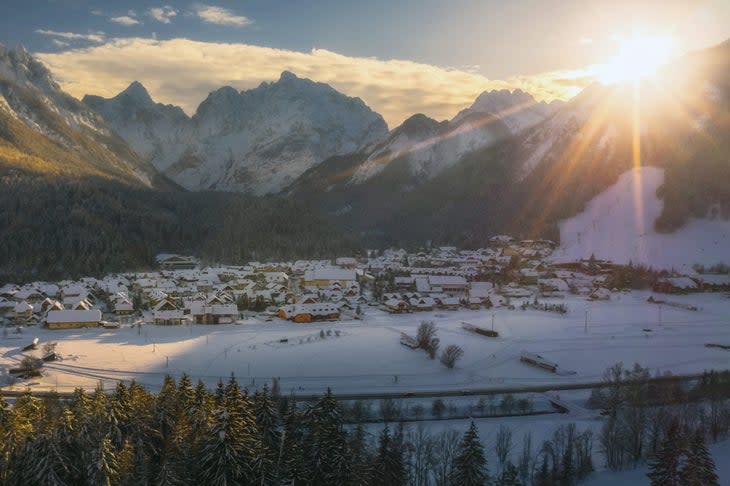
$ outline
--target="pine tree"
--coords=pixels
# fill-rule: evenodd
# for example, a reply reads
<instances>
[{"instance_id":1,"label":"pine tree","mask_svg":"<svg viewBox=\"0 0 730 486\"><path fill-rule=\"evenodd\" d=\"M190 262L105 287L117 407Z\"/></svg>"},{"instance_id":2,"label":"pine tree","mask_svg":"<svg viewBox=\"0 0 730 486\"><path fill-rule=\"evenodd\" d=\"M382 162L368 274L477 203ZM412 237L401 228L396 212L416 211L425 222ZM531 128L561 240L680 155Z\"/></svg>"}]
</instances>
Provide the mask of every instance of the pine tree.
<instances>
[{"instance_id":1,"label":"pine tree","mask_svg":"<svg viewBox=\"0 0 730 486\"><path fill-rule=\"evenodd\" d=\"M691 439L688 449L686 462L680 473L681 483L684 486L719 486L715 464L706 446L704 436L702 432L698 430Z\"/></svg>"},{"instance_id":2,"label":"pine tree","mask_svg":"<svg viewBox=\"0 0 730 486\"><path fill-rule=\"evenodd\" d=\"M32 468L29 472L33 483L51 486L57 485L59 486L69 484L67 477L69 473L69 461L63 446L56 434L43 434L30 444L30 449L31 459L30 464Z\"/></svg>"},{"instance_id":3,"label":"pine tree","mask_svg":"<svg viewBox=\"0 0 730 486\"><path fill-rule=\"evenodd\" d=\"M103 486L110 486L118 481L119 473L119 468L110 438L106 435L96 444L90 448L89 455L89 460L86 466L86 480L87 484Z\"/></svg>"},{"instance_id":4,"label":"pine tree","mask_svg":"<svg viewBox=\"0 0 730 486\"><path fill-rule=\"evenodd\" d=\"M350 454L351 468L351 476L348 484L355 486L361 486L370 484L373 470L371 462L372 458L365 441L365 432L361 424L357 424L349 437L348 449Z\"/></svg>"},{"instance_id":5,"label":"pine tree","mask_svg":"<svg viewBox=\"0 0 730 486\"><path fill-rule=\"evenodd\" d=\"M406 484L407 479L403 455L402 445L398 443L398 437L391 435L387 423L379 437L377 454L373 465L374 473L373 484L381 486L400 486Z\"/></svg>"},{"instance_id":6,"label":"pine tree","mask_svg":"<svg viewBox=\"0 0 730 486\"><path fill-rule=\"evenodd\" d=\"M651 486L682 486L679 468L680 461L680 457L683 452L680 443L680 437L678 424L676 422L671 425L665 438L657 454L649 464L649 471L646 475L649 477Z\"/></svg>"},{"instance_id":7,"label":"pine tree","mask_svg":"<svg viewBox=\"0 0 730 486\"><path fill-rule=\"evenodd\" d=\"M116 448L121 448L123 443L124 437L126 433L126 427L129 421L128 415L130 406L130 396L127 387L120 381L116 387L114 392L110 398L109 409L108 415L111 429L111 438L113 443Z\"/></svg>"},{"instance_id":8,"label":"pine tree","mask_svg":"<svg viewBox=\"0 0 730 486\"><path fill-rule=\"evenodd\" d=\"M276 463L277 476L282 479L286 479L295 484L300 484L304 479L306 475L305 461L303 447L303 436L302 417L292 396L289 402L289 407L287 411L284 415L284 429L282 433L279 454Z\"/></svg>"},{"instance_id":9,"label":"pine tree","mask_svg":"<svg viewBox=\"0 0 730 486\"><path fill-rule=\"evenodd\" d=\"M278 416L275 404L269 392L267 384L264 386L261 392L257 392L254 396L254 411L257 428L257 434L262 444L260 471L259 470L258 475L265 484L269 484L275 479L274 467L279 453L280 437L278 429Z\"/></svg>"},{"instance_id":10,"label":"pine tree","mask_svg":"<svg viewBox=\"0 0 730 486\"><path fill-rule=\"evenodd\" d=\"M344 484L349 476L350 472L350 464L347 455L347 446L336 399L329 388L324 396L308 409L304 416L306 430L303 443L306 460L308 481L313 484Z\"/></svg>"},{"instance_id":11,"label":"pine tree","mask_svg":"<svg viewBox=\"0 0 730 486\"><path fill-rule=\"evenodd\" d=\"M454 461L451 479L451 483L455 486L482 486L489 483L489 478L486 459L484 453L484 449L479 439L477 430L474 422L472 421L469 428L464 435L458 451Z\"/></svg>"},{"instance_id":12,"label":"pine tree","mask_svg":"<svg viewBox=\"0 0 730 486\"><path fill-rule=\"evenodd\" d=\"M548 454L543 453L543 461L541 467L536 476L533 483L537 486L552 486L553 482L551 477L548 460Z\"/></svg>"},{"instance_id":13,"label":"pine tree","mask_svg":"<svg viewBox=\"0 0 730 486\"><path fill-rule=\"evenodd\" d=\"M239 484L243 482L246 464L242 452L244 448L241 435L239 431L242 426L240 419L236 414L231 414L224 405L216 410L204 444L198 455L199 468L198 477L199 483L214 486L227 486Z\"/></svg>"},{"instance_id":14,"label":"pine tree","mask_svg":"<svg viewBox=\"0 0 730 486\"><path fill-rule=\"evenodd\" d=\"M498 481L497 482L497 486L523 486L519 478L519 471L511 461L508 461L506 466Z\"/></svg>"},{"instance_id":15,"label":"pine tree","mask_svg":"<svg viewBox=\"0 0 730 486\"><path fill-rule=\"evenodd\" d=\"M571 433L568 437L566 447L562 457L561 478L561 484L564 486L571 486L575 481L574 451L573 436Z\"/></svg>"}]
</instances>

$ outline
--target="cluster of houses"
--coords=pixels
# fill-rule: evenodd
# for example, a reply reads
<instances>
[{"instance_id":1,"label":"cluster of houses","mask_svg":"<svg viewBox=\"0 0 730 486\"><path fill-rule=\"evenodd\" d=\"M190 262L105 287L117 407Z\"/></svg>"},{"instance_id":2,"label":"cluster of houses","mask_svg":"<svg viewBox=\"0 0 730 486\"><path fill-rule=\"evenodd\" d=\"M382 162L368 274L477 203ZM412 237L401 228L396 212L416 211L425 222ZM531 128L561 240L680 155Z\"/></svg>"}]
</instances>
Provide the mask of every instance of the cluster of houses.
<instances>
[{"instance_id":1,"label":"cluster of houses","mask_svg":"<svg viewBox=\"0 0 730 486\"><path fill-rule=\"evenodd\" d=\"M98 326L102 320L101 312L95 306L97 296L82 283L66 282L60 282L59 284L47 283L40 283L19 287L8 283L0 288L0 318L15 325L22 325L45 324L52 329L62 329Z\"/></svg>"},{"instance_id":2,"label":"cluster of houses","mask_svg":"<svg viewBox=\"0 0 730 486\"><path fill-rule=\"evenodd\" d=\"M0 287L0 321L17 325L45 325L52 329L63 329L100 326L107 321L147 322L161 325L233 323L240 319L242 311L250 310L296 322L309 322L320 319L337 319L344 315L359 316L362 306L376 306L393 313L465 308L477 309L511 305L513 299L524 301L540 297L560 297L570 293L596 300L610 299L613 289L608 288L608 280L616 265L596 260L557 264L547 262L556 244L547 240L518 240L502 235L491 239L488 247L475 250L462 250L448 246L410 253L402 249L371 251L364 258L342 257L331 260L304 260L276 263L251 262L240 266L201 267L195 258L177 255L162 255L157 259L160 267L157 271L118 274L53 283L39 282L23 285L6 284ZM667 293L730 290L730 275L696 275L659 278L654 290Z\"/></svg>"}]
</instances>

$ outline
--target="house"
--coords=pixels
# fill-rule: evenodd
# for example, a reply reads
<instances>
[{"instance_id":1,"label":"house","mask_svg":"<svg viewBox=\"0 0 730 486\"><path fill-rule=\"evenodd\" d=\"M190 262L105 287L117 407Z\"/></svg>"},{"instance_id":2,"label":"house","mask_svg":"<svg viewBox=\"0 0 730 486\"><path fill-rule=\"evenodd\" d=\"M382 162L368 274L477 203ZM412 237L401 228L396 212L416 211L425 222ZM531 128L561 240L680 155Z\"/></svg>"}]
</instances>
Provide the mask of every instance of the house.
<instances>
[{"instance_id":1,"label":"house","mask_svg":"<svg viewBox=\"0 0 730 486\"><path fill-rule=\"evenodd\" d=\"M68 310L90 310L92 306L91 305L89 301L85 299L82 299L75 302L73 302L66 306Z\"/></svg>"},{"instance_id":2,"label":"house","mask_svg":"<svg viewBox=\"0 0 730 486\"><path fill-rule=\"evenodd\" d=\"M434 309L435 303L434 299L430 297L421 297L419 298L411 298L409 302L411 308L415 310L422 311L430 311Z\"/></svg>"},{"instance_id":3,"label":"house","mask_svg":"<svg viewBox=\"0 0 730 486\"><path fill-rule=\"evenodd\" d=\"M198 262L192 257L176 255L162 255L157 258L161 269L166 270L190 270L196 268Z\"/></svg>"},{"instance_id":4,"label":"house","mask_svg":"<svg viewBox=\"0 0 730 486\"><path fill-rule=\"evenodd\" d=\"M163 325L178 325L187 320L184 311L179 309L175 303L166 299L157 303L153 309L153 320L154 324Z\"/></svg>"},{"instance_id":5,"label":"house","mask_svg":"<svg viewBox=\"0 0 730 486\"><path fill-rule=\"evenodd\" d=\"M23 323L28 321L32 317L33 313L33 306L24 300L20 302L16 303L13 309L13 317L16 323Z\"/></svg>"},{"instance_id":6,"label":"house","mask_svg":"<svg viewBox=\"0 0 730 486\"><path fill-rule=\"evenodd\" d=\"M726 291L730 290L730 275L726 274L704 274L699 276L699 279L701 283L703 290L710 291Z\"/></svg>"},{"instance_id":7,"label":"house","mask_svg":"<svg viewBox=\"0 0 730 486\"><path fill-rule=\"evenodd\" d=\"M591 300L610 300L611 293L608 289L601 287L594 289L589 295L588 298Z\"/></svg>"},{"instance_id":8,"label":"house","mask_svg":"<svg viewBox=\"0 0 730 486\"><path fill-rule=\"evenodd\" d=\"M414 277L410 276L395 276L394 279L394 285L399 288L406 289L411 289L415 287L415 281Z\"/></svg>"},{"instance_id":9,"label":"house","mask_svg":"<svg viewBox=\"0 0 730 486\"><path fill-rule=\"evenodd\" d=\"M207 303L199 301L186 302L186 309L192 321L197 324L222 324L233 323L239 317L238 308L236 304L221 303L217 298Z\"/></svg>"},{"instance_id":10,"label":"house","mask_svg":"<svg viewBox=\"0 0 730 486\"><path fill-rule=\"evenodd\" d=\"M694 279L687 277L672 277L668 278L664 278L657 281L653 288L655 292L675 294L680 294L698 291L699 289L699 284Z\"/></svg>"},{"instance_id":11,"label":"house","mask_svg":"<svg viewBox=\"0 0 730 486\"><path fill-rule=\"evenodd\" d=\"M39 291L34 288L24 288L19 290L15 293L13 297L17 302L21 302L36 303L42 301L44 297Z\"/></svg>"},{"instance_id":12,"label":"house","mask_svg":"<svg viewBox=\"0 0 730 486\"><path fill-rule=\"evenodd\" d=\"M468 283L463 276L451 275L428 275L428 282L432 289L439 288L444 292L465 292L468 288Z\"/></svg>"},{"instance_id":13,"label":"house","mask_svg":"<svg viewBox=\"0 0 730 486\"><path fill-rule=\"evenodd\" d=\"M355 258L349 257L340 257L336 259L335 264L339 267L341 268L352 269L356 268L357 264L357 260Z\"/></svg>"},{"instance_id":14,"label":"house","mask_svg":"<svg viewBox=\"0 0 730 486\"><path fill-rule=\"evenodd\" d=\"M64 310L64 307L62 303L56 300L48 297L42 301L40 305L39 309L41 313L46 313L52 310Z\"/></svg>"},{"instance_id":15,"label":"house","mask_svg":"<svg viewBox=\"0 0 730 486\"><path fill-rule=\"evenodd\" d=\"M118 315L128 315L134 313L134 306L132 301L124 294L117 294L113 299L112 307L115 314Z\"/></svg>"},{"instance_id":16,"label":"house","mask_svg":"<svg viewBox=\"0 0 730 486\"><path fill-rule=\"evenodd\" d=\"M472 310L477 310L481 308L482 306L482 299L478 297L469 297L466 302L467 307Z\"/></svg>"},{"instance_id":17,"label":"house","mask_svg":"<svg viewBox=\"0 0 730 486\"><path fill-rule=\"evenodd\" d=\"M72 329L88 327L97 327L102 319L101 311L97 309L90 310L53 310L49 311L46 320L46 324L49 329Z\"/></svg>"},{"instance_id":18,"label":"house","mask_svg":"<svg viewBox=\"0 0 730 486\"><path fill-rule=\"evenodd\" d=\"M298 303L301 304L312 304L317 303L319 299L317 295L315 294L304 294L300 299Z\"/></svg>"},{"instance_id":19,"label":"house","mask_svg":"<svg viewBox=\"0 0 730 486\"><path fill-rule=\"evenodd\" d=\"M329 303L317 303L313 304L294 304L280 307L277 313L281 319L290 320L299 323L304 323L311 322L315 320L330 319L338 319L340 316L340 310L335 304Z\"/></svg>"},{"instance_id":20,"label":"house","mask_svg":"<svg viewBox=\"0 0 730 486\"><path fill-rule=\"evenodd\" d=\"M397 298L392 298L385 301L384 305L387 310L392 313L404 313L410 311L410 305L404 300Z\"/></svg>"},{"instance_id":21,"label":"house","mask_svg":"<svg viewBox=\"0 0 730 486\"><path fill-rule=\"evenodd\" d=\"M523 285L537 285L539 280L539 273L537 270L530 268L525 268L520 270L520 283Z\"/></svg>"},{"instance_id":22,"label":"house","mask_svg":"<svg viewBox=\"0 0 730 486\"><path fill-rule=\"evenodd\" d=\"M352 269L330 268L320 268L312 270L306 270L301 280L301 286L308 288L329 288L336 282L343 286L349 286L352 282L356 282L356 271Z\"/></svg>"},{"instance_id":23,"label":"house","mask_svg":"<svg viewBox=\"0 0 730 486\"><path fill-rule=\"evenodd\" d=\"M458 310L460 304L459 300L455 297L445 297L440 299L439 300L439 307L443 309L452 310Z\"/></svg>"},{"instance_id":24,"label":"house","mask_svg":"<svg viewBox=\"0 0 730 486\"><path fill-rule=\"evenodd\" d=\"M468 294L470 298L479 298L482 302L486 299L488 299L494 288L492 282L471 282Z\"/></svg>"},{"instance_id":25,"label":"house","mask_svg":"<svg viewBox=\"0 0 730 486\"><path fill-rule=\"evenodd\" d=\"M538 279L537 284L541 295L546 296L551 296L557 294L570 292L570 288L568 284L565 280L558 278L546 278L544 279Z\"/></svg>"}]
</instances>

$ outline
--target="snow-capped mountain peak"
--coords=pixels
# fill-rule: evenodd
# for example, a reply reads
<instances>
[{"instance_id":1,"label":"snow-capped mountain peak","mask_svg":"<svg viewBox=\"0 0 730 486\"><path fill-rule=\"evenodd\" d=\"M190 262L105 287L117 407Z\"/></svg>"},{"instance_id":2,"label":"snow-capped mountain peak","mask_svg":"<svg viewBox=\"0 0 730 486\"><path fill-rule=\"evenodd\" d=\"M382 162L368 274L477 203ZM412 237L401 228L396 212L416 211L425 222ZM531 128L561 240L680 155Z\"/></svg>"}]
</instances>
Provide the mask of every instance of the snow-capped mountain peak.
<instances>
[{"instance_id":1,"label":"snow-capped mountain peak","mask_svg":"<svg viewBox=\"0 0 730 486\"><path fill-rule=\"evenodd\" d=\"M499 119L509 128L512 133L516 134L541 122L555 112L559 104L548 104L544 102L538 102L530 94L518 89L511 91L504 89L498 90L485 91L478 96L472 106L461 111L452 121L458 123L467 117L477 114L484 116L490 115Z\"/></svg>"},{"instance_id":2,"label":"snow-capped mountain peak","mask_svg":"<svg viewBox=\"0 0 730 486\"><path fill-rule=\"evenodd\" d=\"M117 97L110 99L88 96L84 100L100 112L135 149L177 182L190 189L211 189L240 191L261 194L279 191L312 166L334 155L342 155L356 151L361 146L381 142L387 135L387 126L381 116L370 109L361 99L345 96L326 84L299 77L285 70L276 82L262 82L258 87L241 92L228 85L212 91L199 106L192 118L188 119L172 112L172 107L146 101L146 89L134 83ZM125 96L144 103L119 104ZM145 109L130 110L128 104Z\"/></svg>"}]
</instances>

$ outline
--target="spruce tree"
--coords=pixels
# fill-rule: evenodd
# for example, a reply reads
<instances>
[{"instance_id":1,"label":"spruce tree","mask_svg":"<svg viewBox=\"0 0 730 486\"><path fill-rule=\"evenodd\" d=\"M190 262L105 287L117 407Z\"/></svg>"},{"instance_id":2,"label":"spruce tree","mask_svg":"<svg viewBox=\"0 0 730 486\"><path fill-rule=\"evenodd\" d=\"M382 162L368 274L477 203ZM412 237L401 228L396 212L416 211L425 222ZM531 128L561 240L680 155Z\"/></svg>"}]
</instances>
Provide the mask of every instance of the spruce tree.
<instances>
[{"instance_id":1,"label":"spruce tree","mask_svg":"<svg viewBox=\"0 0 730 486\"><path fill-rule=\"evenodd\" d=\"M101 486L110 486L117 483L119 476L119 467L111 441L108 436L104 436L95 444L89 449L89 460L86 466L86 483Z\"/></svg>"},{"instance_id":2,"label":"spruce tree","mask_svg":"<svg viewBox=\"0 0 730 486\"><path fill-rule=\"evenodd\" d=\"M237 414L231 414L226 407L222 406L215 411L213 421L209 429L202 447L198 455L198 481L202 484L213 486L229 486L243 483L245 473L246 461L242 453L244 446L240 432L242 425Z\"/></svg>"},{"instance_id":3,"label":"spruce tree","mask_svg":"<svg viewBox=\"0 0 730 486\"><path fill-rule=\"evenodd\" d=\"M398 438L391 435L387 423L379 437L378 444L378 449L373 466L374 472L374 477L373 484L381 486L400 486L406 484L406 474L402 448L397 442Z\"/></svg>"},{"instance_id":4,"label":"spruce tree","mask_svg":"<svg viewBox=\"0 0 730 486\"><path fill-rule=\"evenodd\" d=\"M506 465L502 474L497 482L497 486L522 486L522 483L519 478L519 472L516 466L509 460Z\"/></svg>"},{"instance_id":5,"label":"spruce tree","mask_svg":"<svg viewBox=\"0 0 730 486\"><path fill-rule=\"evenodd\" d=\"M347 450L347 446L336 399L329 388L324 396L308 409L305 415L305 423L306 429L303 442L306 461L308 481L313 484L344 484L349 476L350 472L350 465Z\"/></svg>"},{"instance_id":6,"label":"spruce tree","mask_svg":"<svg viewBox=\"0 0 730 486\"><path fill-rule=\"evenodd\" d=\"M543 461L539 470L534 480L534 484L537 486L553 486L552 478L550 472L548 460L548 454L543 453Z\"/></svg>"},{"instance_id":7,"label":"spruce tree","mask_svg":"<svg viewBox=\"0 0 730 486\"><path fill-rule=\"evenodd\" d=\"M484 452L484 448L479 439L477 430L474 422L472 421L469 428L464 435L458 449L453 465L451 479L451 483L455 486L481 486L489 484L489 478L486 459Z\"/></svg>"},{"instance_id":8,"label":"spruce tree","mask_svg":"<svg viewBox=\"0 0 730 486\"><path fill-rule=\"evenodd\" d=\"M574 450L573 437L573 433L568 436L566 447L562 457L561 478L561 484L564 486L570 486L574 484L575 480Z\"/></svg>"},{"instance_id":9,"label":"spruce tree","mask_svg":"<svg viewBox=\"0 0 730 486\"><path fill-rule=\"evenodd\" d=\"M706 446L704 436L702 432L698 430L693 436L690 442L687 452L687 459L680 473L681 483L684 486L719 486L715 464Z\"/></svg>"},{"instance_id":10,"label":"spruce tree","mask_svg":"<svg viewBox=\"0 0 730 486\"><path fill-rule=\"evenodd\" d=\"M649 464L649 471L646 475L649 477L651 486L682 486L679 468L680 458L683 452L680 442L681 438L679 432L678 424L676 422L671 425L665 438L658 452Z\"/></svg>"},{"instance_id":11,"label":"spruce tree","mask_svg":"<svg viewBox=\"0 0 730 486\"><path fill-rule=\"evenodd\" d=\"M349 483L352 486L361 486L370 484L373 472L372 463L372 458L365 440L365 432L361 424L357 424L354 429L350 434L348 447L350 455L351 467L351 475Z\"/></svg>"}]
</instances>

